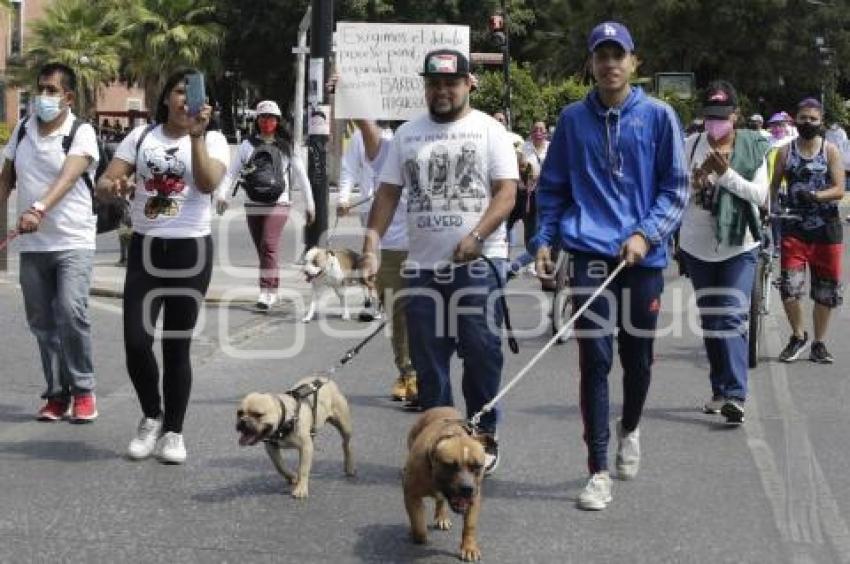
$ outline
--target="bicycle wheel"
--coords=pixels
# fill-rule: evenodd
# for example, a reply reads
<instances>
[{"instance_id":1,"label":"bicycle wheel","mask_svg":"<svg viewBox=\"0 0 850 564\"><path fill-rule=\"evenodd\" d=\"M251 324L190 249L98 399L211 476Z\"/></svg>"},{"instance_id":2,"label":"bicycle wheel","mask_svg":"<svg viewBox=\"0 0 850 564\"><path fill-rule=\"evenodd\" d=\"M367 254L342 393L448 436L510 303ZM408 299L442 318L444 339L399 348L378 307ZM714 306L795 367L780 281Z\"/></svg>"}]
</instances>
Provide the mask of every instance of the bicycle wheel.
<instances>
[{"instance_id":1,"label":"bicycle wheel","mask_svg":"<svg viewBox=\"0 0 850 564\"><path fill-rule=\"evenodd\" d=\"M758 366L761 337L763 326L763 317L768 312L762 307L767 294L770 290L769 272L767 266L767 259L760 255L757 262L752 291L749 316L748 349L749 368L753 369Z\"/></svg>"},{"instance_id":2,"label":"bicycle wheel","mask_svg":"<svg viewBox=\"0 0 850 564\"><path fill-rule=\"evenodd\" d=\"M552 334L556 336L570 318L572 311L572 303L568 281L568 259L566 253L562 252L559 257L555 275L555 287L552 302ZM559 344L565 343L568 339L568 333L558 338L556 342Z\"/></svg>"}]
</instances>

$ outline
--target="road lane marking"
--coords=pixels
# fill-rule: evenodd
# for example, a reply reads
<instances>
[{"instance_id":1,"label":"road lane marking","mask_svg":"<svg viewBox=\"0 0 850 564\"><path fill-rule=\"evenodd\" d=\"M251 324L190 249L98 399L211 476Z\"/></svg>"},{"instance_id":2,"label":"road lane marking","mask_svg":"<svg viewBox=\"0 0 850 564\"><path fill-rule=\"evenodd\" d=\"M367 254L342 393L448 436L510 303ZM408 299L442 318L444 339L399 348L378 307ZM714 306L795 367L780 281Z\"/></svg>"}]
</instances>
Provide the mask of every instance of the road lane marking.
<instances>
[{"instance_id":1,"label":"road lane marking","mask_svg":"<svg viewBox=\"0 0 850 564\"><path fill-rule=\"evenodd\" d=\"M761 422L767 419L759 410L758 394L752 393L748 399L748 420L744 427L747 435L747 442L760 475L764 491L773 511L775 523L794 563L803 564L820 561L819 556L827 544L841 563L850 564L850 531L827 481L811 442L805 417L795 406L788 382L787 364L771 362L768 369L770 378L754 380L757 388L763 384L762 394L772 394L779 419L782 423L784 466L779 463ZM765 318L765 348L773 357L782 347L778 327L777 314Z\"/></svg>"}]
</instances>

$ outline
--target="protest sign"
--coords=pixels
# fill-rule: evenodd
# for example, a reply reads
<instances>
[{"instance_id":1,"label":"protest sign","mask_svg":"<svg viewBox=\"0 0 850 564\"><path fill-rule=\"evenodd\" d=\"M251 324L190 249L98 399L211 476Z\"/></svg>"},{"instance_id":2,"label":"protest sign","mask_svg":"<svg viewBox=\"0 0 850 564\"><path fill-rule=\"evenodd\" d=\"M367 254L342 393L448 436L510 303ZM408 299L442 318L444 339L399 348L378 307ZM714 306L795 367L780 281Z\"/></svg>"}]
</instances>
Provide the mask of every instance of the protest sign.
<instances>
[{"instance_id":1,"label":"protest sign","mask_svg":"<svg viewBox=\"0 0 850 564\"><path fill-rule=\"evenodd\" d=\"M335 93L335 118L340 119L358 118L367 119L408 120L421 114L427 110L424 100L423 80L420 76L425 56L431 50L443 48L456 49L468 57L469 49L469 28L465 26L406 24L378 24L341 22L337 25L336 40L336 60L339 77Z\"/></svg>"}]
</instances>

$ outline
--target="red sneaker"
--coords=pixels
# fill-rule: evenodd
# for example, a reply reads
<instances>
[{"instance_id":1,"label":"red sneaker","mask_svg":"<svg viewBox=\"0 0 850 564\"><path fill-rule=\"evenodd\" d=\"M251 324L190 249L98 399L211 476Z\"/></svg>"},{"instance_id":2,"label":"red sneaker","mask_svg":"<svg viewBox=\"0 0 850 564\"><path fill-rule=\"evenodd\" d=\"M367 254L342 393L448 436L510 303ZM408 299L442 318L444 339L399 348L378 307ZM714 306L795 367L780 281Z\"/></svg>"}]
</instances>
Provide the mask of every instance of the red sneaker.
<instances>
[{"instance_id":1,"label":"red sneaker","mask_svg":"<svg viewBox=\"0 0 850 564\"><path fill-rule=\"evenodd\" d=\"M53 398L48 400L39 410L37 414L37 420L51 422L60 420L68 414L69 410L69 403L67 400L58 398Z\"/></svg>"},{"instance_id":2,"label":"red sneaker","mask_svg":"<svg viewBox=\"0 0 850 564\"><path fill-rule=\"evenodd\" d=\"M81 423L94 421L98 415L94 393L83 394L75 395L73 399L73 408L71 421L75 423Z\"/></svg>"}]
</instances>

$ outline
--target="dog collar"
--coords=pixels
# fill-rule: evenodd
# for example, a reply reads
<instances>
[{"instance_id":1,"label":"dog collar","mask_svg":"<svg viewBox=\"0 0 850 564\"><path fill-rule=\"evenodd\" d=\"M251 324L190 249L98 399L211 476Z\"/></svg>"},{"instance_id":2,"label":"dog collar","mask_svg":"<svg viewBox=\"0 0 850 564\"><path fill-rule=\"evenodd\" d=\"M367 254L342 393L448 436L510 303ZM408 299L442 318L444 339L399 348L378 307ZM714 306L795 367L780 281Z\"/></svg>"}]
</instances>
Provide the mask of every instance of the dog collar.
<instances>
[{"instance_id":1,"label":"dog collar","mask_svg":"<svg viewBox=\"0 0 850 564\"><path fill-rule=\"evenodd\" d=\"M309 275L311 274L306 274L306 278L307 282L313 282L313 281L322 277L326 274L326 269L322 269L320 272L313 276Z\"/></svg>"},{"instance_id":2,"label":"dog collar","mask_svg":"<svg viewBox=\"0 0 850 564\"><path fill-rule=\"evenodd\" d=\"M325 384L320 379L316 378L315 380L285 392L296 400L296 405L293 416L289 419L285 419L286 407L282 399L278 397L279 402L281 406L283 417L278 427L270 437L264 441L277 443L284 440L295 431L298 423L301 405L309 396L314 396L313 401L311 405L313 416L310 432L311 437L315 436L317 431L316 426L318 399L317 395L320 389Z\"/></svg>"},{"instance_id":3,"label":"dog collar","mask_svg":"<svg viewBox=\"0 0 850 564\"><path fill-rule=\"evenodd\" d=\"M283 416L281 422L272 434L264 442L279 442L285 439L295 430L297 423L300 404L297 406L293 417L287 420L285 417L286 415L286 407L282 399L278 398L281 408Z\"/></svg>"}]
</instances>

